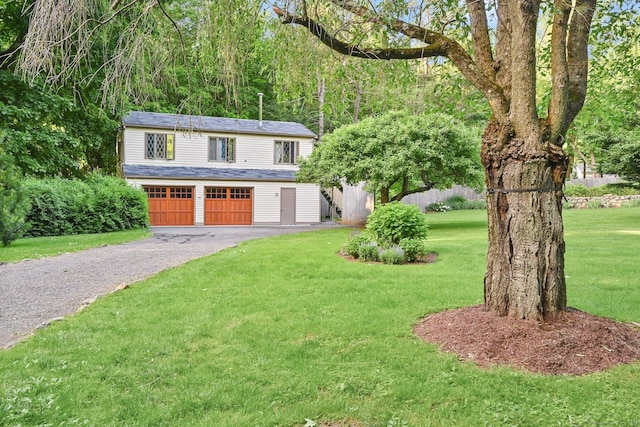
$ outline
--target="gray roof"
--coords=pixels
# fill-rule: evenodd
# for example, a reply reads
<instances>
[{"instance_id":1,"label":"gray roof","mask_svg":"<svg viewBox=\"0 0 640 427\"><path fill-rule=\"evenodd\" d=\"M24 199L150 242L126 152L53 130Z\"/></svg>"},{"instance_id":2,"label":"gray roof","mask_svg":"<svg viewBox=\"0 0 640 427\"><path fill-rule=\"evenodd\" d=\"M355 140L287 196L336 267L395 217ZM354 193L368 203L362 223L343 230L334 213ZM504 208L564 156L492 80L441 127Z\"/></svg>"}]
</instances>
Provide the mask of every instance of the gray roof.
<instances>
[{"instance_id":1,"label":"gray roof","mask_svg":"<svg viewBox=\"0 0 640 427\"><path fill-rule=\"evenodd\" d=\"M316 134L303 125L295 122L263 121L260 128L258 120L227 118L159 113L133 111L123 118L122 122L125 127L143 127L147 128L211 132L220 132L238 134L275 135L282 136L291 136L315 138Z\"/></svg>"},{"instance_id":2,"label":"gray roof","mask_svg":"<svg viewBox=\"0 0 640 427\"><path fill-rule=\"evenodd\" d=\"M207 167L169 166L147 165L138 165L124 164L122 166L124 176L128 178L163 178L196 179L245 181L295 181L294 175L296 171L279 169L250 169Z\"/></svg>"}]
</instances>

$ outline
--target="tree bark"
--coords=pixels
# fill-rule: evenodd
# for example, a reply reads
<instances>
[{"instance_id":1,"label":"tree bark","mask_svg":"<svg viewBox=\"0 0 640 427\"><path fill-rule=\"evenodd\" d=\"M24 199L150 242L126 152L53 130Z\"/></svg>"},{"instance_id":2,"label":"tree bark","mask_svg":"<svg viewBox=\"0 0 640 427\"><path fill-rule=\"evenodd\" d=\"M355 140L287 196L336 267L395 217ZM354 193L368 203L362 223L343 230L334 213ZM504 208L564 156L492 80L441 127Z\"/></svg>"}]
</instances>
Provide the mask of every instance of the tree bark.
<instances>
[{"instance_id":1,"label":"tree bark","mask_svg":"<svg viewBox=\"0 0 640 427\"><path fill-rule=\"evenodd\" d=\"M318 83L318 110L319 114L318 123L318 141L322 141L323 135L324 137L325 125L324 107L325 103L325 90L326 90L324 77L319 76L317 77Z\"/></svg>"},{"instance_id":2,"label":"tree bark","mask_svg":"<svg viewBox=\"0 0 640 427\"><path fill-rule=\"evenodd\" d=\"M389 192L389 188L387 187L381 187L381 201L380 199L381 204L384 204L389 203L390 199Z\"/></svg>"},{"instance_id":3,"label":"tree bark","mask_svg":"<svg viewBox=\"0 0 640 427\"><path fill-rule=\"evenodd\" d=\"M566 292L564 272L564 245L562 215L562 188L568 165L568 156L557 146L541 139L539 143L540 150L536 152L529 150L522 139L515 138L511 127L490 121L483 136L482 158L486 177L489 244L484 285L486 307L498 314L520 319L542 320L566 309ZM545 125L541 125L540 135L550 135Z\"/></svg>"}]
</instances>

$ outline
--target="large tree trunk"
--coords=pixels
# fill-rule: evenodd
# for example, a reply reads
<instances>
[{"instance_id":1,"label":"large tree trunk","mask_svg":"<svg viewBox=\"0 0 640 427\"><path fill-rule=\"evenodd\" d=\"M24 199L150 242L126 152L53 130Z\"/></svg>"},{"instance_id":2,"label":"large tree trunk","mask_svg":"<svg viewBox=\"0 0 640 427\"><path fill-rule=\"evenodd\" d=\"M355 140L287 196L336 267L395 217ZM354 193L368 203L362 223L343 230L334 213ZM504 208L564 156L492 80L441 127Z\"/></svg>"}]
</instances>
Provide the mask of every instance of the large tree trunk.
<instances>
[{"instance_id":1,"label":"large tree trunk","mask_svg":"<svg viewBox=\"0 0 640 427\"><path fill-rule=\"evenodd\" d=\"M538 144L524 143L523 139L515 138L511 128L491 121L487 127L483 136L482 160L484 165L487 189L487 208L489 227L489 243L485 281L485 304L487 308L500 314L522 319L544 319L566 309L566 292L564 272L564 245L562 215L562 188L568 165L568 158L560 147L543 140L548 133L544 124L537 131Z\"/></svg>"}]
</instances>

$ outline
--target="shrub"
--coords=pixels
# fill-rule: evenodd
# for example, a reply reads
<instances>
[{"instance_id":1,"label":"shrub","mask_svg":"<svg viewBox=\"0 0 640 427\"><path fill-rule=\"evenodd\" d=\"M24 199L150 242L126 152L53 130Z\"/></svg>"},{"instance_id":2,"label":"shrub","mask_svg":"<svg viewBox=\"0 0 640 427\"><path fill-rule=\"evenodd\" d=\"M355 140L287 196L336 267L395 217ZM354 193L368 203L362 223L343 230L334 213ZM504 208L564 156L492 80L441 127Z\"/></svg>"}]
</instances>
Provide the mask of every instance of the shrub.
<instances>
[{"instance_id":1,"label":"shrub","mask_svg":"<svg viewBox=\"0 0 640 427\"><path fill-rule=\"evenodd\" d=\"M444 202L435 202L430 204L426 207L426 211L431 212L446 212L452 210L465 210L482 209L486 209L486 200L482 199L474 200L469 200L461 196L452 196Z\"/></svg>"},{"instance_id":2,"label":"shrub","mask_svg":"<svg viewBox=\"0 0 640 427\"><path fill-rule=\"evenodd\" d=\"M360 244L358 252L358 256L362 261L369 262L376 262L380 260L379 255L379 248L375 242L368 242L370 243Z\"/></svg>"},{"instance_id":3,"label":"shrub","mask_svg":"<svg viewBox=\"0 0 640 427\"><path fill-rule=\"evenodd\" d=\"M636 195L640 193L640 189L637 184L621 183L617 183L615 184L609 184L601 186L591 187L589 188L579 184L570 184L566 185L563 191L565 196L570 197L598 197L610 194L620 196Z\"/></svg>"},{"instance_id":4,"label":"shrub","mask_svg":"<svg viewBox=\"0 0 640 427\"><path fill-rule=\"evenodd\" d=\"M393 246L387 249L383 249L379 251L379 257L382 262L386 264L393 264L395 265L400 264L405 260L404 252L401 247L397 246Z\"/></svg>"},{"instance_id":5,"label":"shrub","mask_svg":"<svg viewBox=\"0 0 640 427\"><path fill-rule=\"evenodd\" d=\"M592 209L597 209L602 208L604 207L601 201L599 200L591 200L587 202L587 208Z\"/></svg>"},{"instance_id":6,"label":"shrub","mask_svg":"<svg viewBox=\"0 0 640 427\"><path fill-rule=\"evenodd\" d=\"M426 254L426 249L423 240L406 238L399 241L399 247L403 250L405 259L406 261L411 263L415 262Z\"/></svg>"},{"instance_id":7,"label":"shrub","mask_svg":"<svg viewBox=\"0 0 640 427\"><path fill-rule=\"evenodd\" d=\"M605 207L600 200L589 200L587 203L587 208L590 209L599 209Z\"/></svg>"},{"instance_id":8,"label":"shrub","mask_svg":"<svg viewBox=\"0 0 640 427\"><path fill-rule=\"evenodd\" d=\"M428 205L425 210L428 212L446 212L451 210L451 207L446 204L447 203L441 202L435 202Z\"/></svg>"},{"instance_id":9,"label":"shrub","mask_svg":"<svg viewBox=\"0 0 640 427\"><path fill-rule=\"evenodd\" d=\"M450 207L453 210L459 210L466 209L466 205L468 201L465 197L457 195L453 196L452 196L445 201L446 205Z\"/></svg>"},{"instance_id":10,"label":"shrub","mask_svg":"<svg viewBox=\"0 0 640 427\"><path fill-rule=\"evenodd\" d=\"M359 249L361 245L370 243L371 239L365 235L359 234L350 239L347 243L344 244L341 251L355 258L359 258Z\"/></svg>"},{"instance_id":11,"label":"shrub","mask_svg":"<svg viewBox=\"0 0 640 427\"><path fill-rule=\"evenodd\" d=\"M72 234L85 234L107 232L137 228L144 228L148 226L148 203L145 193L141 190L131 187L122 179L94 174L89 176L85 181L54 178L39 180L34 179L28 180L25 187L31 206L26 218L28 227L26 235L31 236L48 236Z\"/></svg>"},{"instance_id":12,"label":"shrub","mask_svg":"<svg viewBox=\"0 0 640 427\"><path fill-rule=\"evenodd\" d=\"M12 242L21 236L24 226L25 216L28 209L28 203L19 171L13 164L9 157L0 148L0 241L3 246L7 246Z\"/></svg>"},{"instance_id":13,"label":"shrub","mask_svg":"<svg viewBox=\"0 0 640 427\"><path fill-rule=\"evenodd\" d=\"M426 238L428 230L428 226L425 215L414 205L408 205L397 202L393 202L377 207L369 217L367 223L367 228L373 233L375 241L384 247L388 247L395 244L396 245L404 238L411 238L422 239Z\"/></svg>"}]
</instances>

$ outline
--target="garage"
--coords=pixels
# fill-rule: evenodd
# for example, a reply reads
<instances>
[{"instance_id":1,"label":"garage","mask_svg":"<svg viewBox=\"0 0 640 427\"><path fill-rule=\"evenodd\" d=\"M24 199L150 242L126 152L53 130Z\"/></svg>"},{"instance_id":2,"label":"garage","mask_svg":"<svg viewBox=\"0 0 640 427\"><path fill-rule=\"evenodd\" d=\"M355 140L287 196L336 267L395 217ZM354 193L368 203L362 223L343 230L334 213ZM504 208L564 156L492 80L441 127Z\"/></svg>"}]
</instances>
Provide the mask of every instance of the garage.
<instances>
[{"instance_id":1,"label":"garage","mask_svg":"<svg viewBox=\"0 0 640 427\"><path fill-rule=\"evenodd\" d=\"M147 194L149 205L149 218L152 226L194 226L194 187L162 186L144 186L144 189Z\"/></svg>"},{"instance_id":2,"label":"garage","mask_svg":"<svg viewBox=\"0 0 640 427\"><path fill-rule=\"evenodd\" d=\"M253 206L252 199L252 188L248 187L206 187L205 192L204 221L205 225L252 225Z\"/></svg>"}]
</instances>

